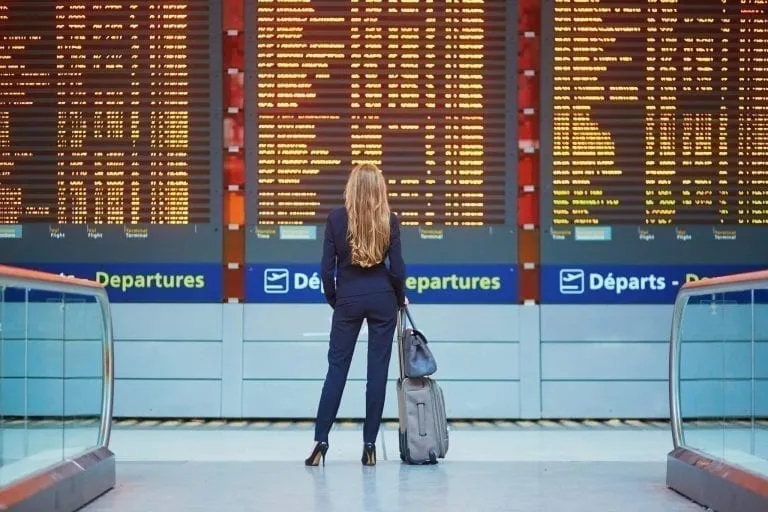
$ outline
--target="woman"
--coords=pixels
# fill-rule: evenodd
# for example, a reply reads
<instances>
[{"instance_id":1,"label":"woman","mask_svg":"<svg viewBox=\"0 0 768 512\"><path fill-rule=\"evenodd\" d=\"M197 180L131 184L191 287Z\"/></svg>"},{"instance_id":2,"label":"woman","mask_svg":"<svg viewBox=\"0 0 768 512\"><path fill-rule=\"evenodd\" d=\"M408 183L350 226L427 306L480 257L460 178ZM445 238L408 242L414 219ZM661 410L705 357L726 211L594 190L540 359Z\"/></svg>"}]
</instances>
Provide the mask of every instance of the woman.
<instances>
[{"instance_id":1,"label":"woman","mask_svg":"<svg viewBox=\"0 0 768 512\"><path fill-rule=\"evenodd\" d=\"M373 164L360 164L351 171L344 193L345 206L329 213L325 229L321 271L326 300L333 310L328 357L328 369L319 403L315 428L315 446L304 464L316 467L321 460L325 464L325 455L328 449L328 434L336 417L362 322L366 319L368 330L368 349L365 421L363 435L364 443L362 461L363 465L376 465L375 441L379 431L385 399L387 378L394 333L397 321L398 307L407 303L404 293L405 267L401 252L399 221L390 211L385 180L381 171ZM389 259L389 269L385 263L385 259Z\"/></svg>"}]
</instances>

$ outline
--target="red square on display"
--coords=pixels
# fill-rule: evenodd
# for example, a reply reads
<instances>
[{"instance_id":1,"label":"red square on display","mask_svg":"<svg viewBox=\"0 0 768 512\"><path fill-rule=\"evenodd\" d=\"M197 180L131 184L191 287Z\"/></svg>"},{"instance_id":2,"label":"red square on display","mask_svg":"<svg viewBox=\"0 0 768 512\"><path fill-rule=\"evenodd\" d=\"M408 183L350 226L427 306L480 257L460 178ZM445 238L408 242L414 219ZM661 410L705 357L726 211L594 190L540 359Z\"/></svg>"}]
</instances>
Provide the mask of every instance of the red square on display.
<instances>
[{"instance_id":1,"label":"red square on display","mask_svg":"<svg viewBox=\"0 0 768 512\"><path fill-rule=\"evenodd\" d=\"M224 174L225 188L232 184L242 188L245 184L245 166L243 157L241 153L236 154L226 154L224 160Z\"/></svg>"},{"instance_id":2,"label":"red square on display","mask_svg":"<svg viewBox=\"0 0 768 512\"><path fill-rule=\"evenodd\" d=\"M231 36L225 35L223 42L224 64L224 69L235 69L242 70L244 66L244 40L242 32L237 35Z\"/></svg>"},{"instance_id":3,"label":"red square on display","mask_svg":"<svg viewBox=\"0 0 768 512\"><path fill-rule=\"evenodd\" d=\"M225 108L229 108L232 107L240 109L244 108L244 73L235 73L233 74L225 74L224 101Z\"/></svg>"},{"instance_id":4,"label":"red square on display","mask_svg":"<svg viewBox=\"0 0 768 512\"><path fill-rule=\"evenodd\" d=\"M244 21L244 0L223 0L223 27L224 31L231 30L235 30L242 31L244 26L243 19Z\"/></svg>"},{"instance_id":5,"label":"red square on display","mask_svg":"<svg viewBox=\"0 0 768 512\"><path fill-rule=\"evenodd\" d=\"M235 147L242 148L244 140L244 125L242 111L241 111L236 114L230 114L225 116L224 121L224 139L223 144L225 148Z\"/></svg>"}]
</instances>

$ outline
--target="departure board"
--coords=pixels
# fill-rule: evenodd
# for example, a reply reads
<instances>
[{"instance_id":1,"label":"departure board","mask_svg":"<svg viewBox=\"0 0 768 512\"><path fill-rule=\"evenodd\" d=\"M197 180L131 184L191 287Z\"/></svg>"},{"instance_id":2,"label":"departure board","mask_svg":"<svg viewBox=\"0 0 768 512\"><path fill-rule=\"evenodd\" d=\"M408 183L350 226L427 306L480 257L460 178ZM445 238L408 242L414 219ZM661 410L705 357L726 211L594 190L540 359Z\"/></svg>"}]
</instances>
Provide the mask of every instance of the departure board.
<instances>
[{"instance_id":1,"label":"departure board","mask_svg":"<svg viewBox=\"0 0 768 512\"><path fill-rule=\"evenodd\" d=\"M220 199L212 200L212 178L219 180L221 149L221 128L212 124L212 110L221 110L221 100L214 96L212 69L221 69L213 50L211 20L220 19L218 2L206 0L166 1L26 0L0 2L0 225L3 255L17 261L42 257L72 259L95 258L91 250L85 257L71 240L111 240L119 254L109 255L100 250L98 257L149 257L149 241L139 250L134 242L126 252L119 249L121 241L155 239L157 247L171 254L179 252L167 241L213 233L212 223L220 223ZM53 254L35 242L42 239L60 241ZM176 245L189 253L189 244Z\"/></svg>"},{"instance_id":2,"label":"departure board","mask_svg":"<svg viewBox=\"0 0 768 512\"><path fill-rule=\"evenodd\" d=\"M300 1L259 0L250 15L255 18L255 47L247 57L251 65L254 107L250 112L254 121L246 139L258 146L249 166L251 222L260 226L322 224L330 210L343 204L342 192L350 169L358 162L371 162L381 166L387 180L392 207L405 225L426 226L484 227L509 223L514 210L509 203L510 146L515 144L508 126L517 119L510 98L509 40L509 11L515 8L504 0L415 0L411 1L331 0Z\"/></svg>"},{"instance_id":3,"label":"departure board","mask_svg":"<svg viewBox=\"0 0 768 512\"><path fill-rule=\"evenodd\" d=\"M391 208L401 221L403 244L409 262L476 264L514 263L516 255L517 67L517 3L513 0L258 0L245 5L246 61L245 100L247 263L316 263L323 237L323 226L330 210L343 205L344 185L353 166L361 161L379 164L387 181Z\"/></svg>"},{"instance_id":4,"label":"departure board","mask_svg":"<svg viewBox=\"0 0 768 512\"><path fill-rule=\"evenodd\" d=\"M210 104L207 64L207 1L169 2L110 2L76 1L42 2L26 0L0 3L0 130L0 224L39 222L63 224L184 224L209 222L209 145L205 142Z\"/></svg>"},{"instance_id":5,"label":"departure board","mask_svg":"<svg viewBox=\"0 0 768 512\"><path fill-rule=\"evenodd\" d=\"M550 228L543 241L543 258L615 261L744 261L765 256L759 228L768 224L768 95L768 57L764 55L768 40L768 2L761 0L655 0L619 1L547 0L542 13L544 32L542 99L542 169L543 173L542 220ZM563 252L563 241L574 242Z\"/></svg>"}]
</instances>

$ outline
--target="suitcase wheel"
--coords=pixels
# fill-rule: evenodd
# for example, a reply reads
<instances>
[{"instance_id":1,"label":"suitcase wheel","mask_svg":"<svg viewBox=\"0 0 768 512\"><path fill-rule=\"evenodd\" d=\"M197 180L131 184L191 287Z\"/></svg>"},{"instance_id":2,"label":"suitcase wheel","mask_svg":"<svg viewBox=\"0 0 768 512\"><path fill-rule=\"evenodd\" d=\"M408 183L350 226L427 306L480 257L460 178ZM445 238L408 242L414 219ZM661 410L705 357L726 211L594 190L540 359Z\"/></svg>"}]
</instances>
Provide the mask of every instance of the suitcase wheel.
<instances>
[{"instance_id":1,"label":"suitcase wheel","mask_svg":"<svg viewBox=\"0 0 768 512\"><path fill-rule=\"evenodd\" d=\"M431 464L437 464L437 458L434 452L435 451L430 450L429 455L429 460Z\"/></svg>"}]
</instances>

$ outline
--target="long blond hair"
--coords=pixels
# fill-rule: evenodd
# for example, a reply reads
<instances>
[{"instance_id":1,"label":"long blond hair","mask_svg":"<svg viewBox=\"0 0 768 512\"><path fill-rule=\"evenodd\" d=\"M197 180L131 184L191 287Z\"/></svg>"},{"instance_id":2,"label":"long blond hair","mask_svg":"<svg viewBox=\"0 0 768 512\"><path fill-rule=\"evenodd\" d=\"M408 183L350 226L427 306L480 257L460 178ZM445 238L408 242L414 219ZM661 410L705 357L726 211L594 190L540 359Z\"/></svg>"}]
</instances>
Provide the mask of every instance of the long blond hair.
<instances>
[{"instance_id":1,"label":"long blond hair","mask_svg":"<svg viewBox=\"0 0 768 512\"><path fill-rule=\"evenodd\" d=\"M390 209L388 201L386 182L381 171L377 166L367 163L362 163L353 168L348 179L344 193L345 205L348 217L348 227L347 236L351 249L351 263L364 267L371 267L382 262L390 241Z\"/></svg>"}]
</instances>

